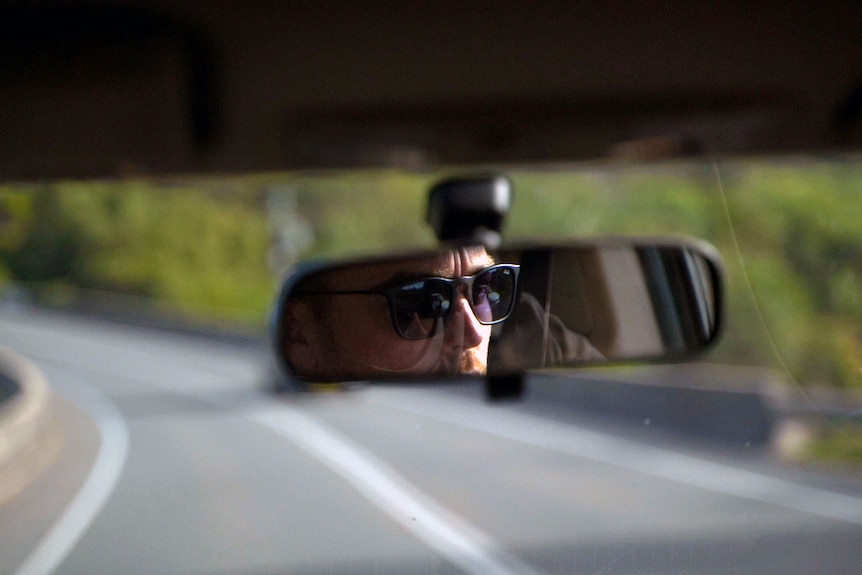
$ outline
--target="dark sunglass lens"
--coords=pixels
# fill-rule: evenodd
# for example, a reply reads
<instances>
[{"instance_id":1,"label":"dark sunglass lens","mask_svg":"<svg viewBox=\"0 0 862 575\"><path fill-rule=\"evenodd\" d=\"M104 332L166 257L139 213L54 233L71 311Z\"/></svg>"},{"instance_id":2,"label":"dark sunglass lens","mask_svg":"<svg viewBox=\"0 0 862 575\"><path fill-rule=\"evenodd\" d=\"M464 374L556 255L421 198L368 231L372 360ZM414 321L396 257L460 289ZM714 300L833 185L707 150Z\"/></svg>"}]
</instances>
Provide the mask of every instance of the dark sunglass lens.
<instances>
[{"instance_id":1,"label":"dark sunglass lens","mask_svg":"<svg viewBox=\"0 0 862 575\"><path fill-rule=\"evenodd\" d=\"M402 336L409 339L422 339L430 337L434 334L436 324L442 316L446 314L451 304L451 287L446 283L431 279L417 282L400 287L391 294L393 315L397 329Z\"/></svg>"},{"instance_id":2,"label":"dark sunglass lens","mask_svg":"<svg viewBox=\"0 0 862 575\"><path fill-rule=\"evenodd\" d=\"M496 267L485 271L475 278L472 292L473 308L478 320L483 323L491 323L502 320L510 313L515 298L516 277L514 269L506 267Z\"/></svg>"}]
</instances>

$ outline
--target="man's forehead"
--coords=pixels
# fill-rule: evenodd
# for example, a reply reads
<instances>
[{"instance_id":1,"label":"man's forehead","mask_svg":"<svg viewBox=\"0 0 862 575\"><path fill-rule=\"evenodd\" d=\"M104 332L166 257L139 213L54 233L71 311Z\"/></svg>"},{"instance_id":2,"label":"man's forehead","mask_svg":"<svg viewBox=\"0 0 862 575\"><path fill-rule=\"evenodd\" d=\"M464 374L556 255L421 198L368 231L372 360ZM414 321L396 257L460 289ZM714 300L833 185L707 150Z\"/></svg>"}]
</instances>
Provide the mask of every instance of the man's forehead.
<instances>
[{"instance_id":1,"label":"man's forehead","mask_svg":"<svg viewBox=\"0 0 862 575\"><path fill-rule=\"evenodd\" d=\"M375 286L403 279L407 282L411 279L430 276L447 277L470 275L493 264L493 260L483 248L444 252L433 257L391 261L365 265L346 269L347 277L351 283L362 282L366 287Z\"/></svg>"}]
</instances>

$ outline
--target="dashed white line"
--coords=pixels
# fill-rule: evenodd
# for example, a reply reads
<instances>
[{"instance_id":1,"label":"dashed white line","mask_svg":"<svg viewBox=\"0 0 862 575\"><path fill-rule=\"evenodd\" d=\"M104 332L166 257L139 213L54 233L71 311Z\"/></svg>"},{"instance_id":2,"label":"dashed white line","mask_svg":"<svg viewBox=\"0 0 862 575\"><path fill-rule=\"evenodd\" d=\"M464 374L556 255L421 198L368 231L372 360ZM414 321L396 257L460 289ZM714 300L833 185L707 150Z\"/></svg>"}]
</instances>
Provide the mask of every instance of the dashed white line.
<instances>
[{"instance_id":1,"label":"dashed white line","mask_svg":"<svg viewBox=\"0 0 862 575\"><path fill-rule=\"evenodd\" d=\"M201 401L231 412L235 412L287 439L331 469L379 509L420 540L467 573L478 575L542 575L541 573L506 551L487 534L446 509L414 486L383 461L308 415L281 402L253 401L243 407L212 394L202 393L201 387L190 385L179 387L166 384L171 378L151 380L131 375L133 379L160 389ZM14 575L49 575L72 550L106 501L125 462L128 433L122 417L108 400L81 382L90 392L69 391L70 399L81 405L99 425L104 441L97 465L84 488L66 514ZM94 366L77 360L74 356L65 356L60 364L93 370ZM105 373L104 365L94 371ZM126 378L130 373L116 373ZM98 501L93 491L102 496Z\"/></svg>"}]
</instances>

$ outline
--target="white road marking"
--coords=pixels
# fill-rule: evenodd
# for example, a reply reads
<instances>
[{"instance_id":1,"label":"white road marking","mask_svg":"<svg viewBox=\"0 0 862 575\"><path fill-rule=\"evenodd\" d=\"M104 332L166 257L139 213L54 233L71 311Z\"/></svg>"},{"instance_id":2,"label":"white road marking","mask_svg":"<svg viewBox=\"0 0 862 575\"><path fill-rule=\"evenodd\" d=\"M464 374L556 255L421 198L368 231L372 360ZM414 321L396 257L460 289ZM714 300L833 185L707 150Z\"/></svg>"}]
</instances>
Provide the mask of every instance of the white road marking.
<instances>
[{"instance_id":1,"label":"white road marking","mask_svg":"<svg viewBox=\"0 0 862 575\"><path fill-rule=\"evenodd\" d=\"M109 498L115 487L126 462L129 440L128 428L122 416L113 403L93 386L77 379L74 384L66 386L65 381L71 381L72 376L66 374L63 386L59 386L53 381L51 385L53 389L88 415L95 423L101 436L101 445L94 465L83 486L59 518L28 557L15 571L13 575L47 575L53 573L67 557L90 526Z\"/></svg>"},{"instance_id":2,"label":"white road marking","mask_svg":"<svg viewBox=\"0 0 862 575\"><path fill-rule=\"evenodd\" d=\"M225 374L220 376L182 359L182 355L174 351L169 366L153 361L150 356L130 352L127 347L111 341L123 358L123 371L117 371L112 364L95 365L73 345L69 348L69 340L60 337L62 345L56 346L51 358L44 358L45 362L126 378L170 392L204 402L232 413L237 413L289 440L336 473L379 509L428 546L468 573L479 575L541 575L541 573L506 551L488 535L443 507L413 485L380 459L299 410L267 398L242 406L212 393L214 382L235 384L238 377ZM68 553L86 529L88 522L74 540L69 539L62 556L52 562L54 569ZM25 571L20 569L15 575L33 574L48 575L53 569ZM55 554L59 553L55 541L53 545ZM169 382L182 382L182 387Z\"/></svg>"},{"instance_id":3,"label":"white road marking","mask_svg":"<svg viewBox=\"0 0 862 575\"><path fill-rule=\"evenodd\" d=\"M784 508L854 524L862 524L862 499L784 480L663 449L507 410L502 417L500 409L414 388L408 390L376 389L367 391L367 401L519 442L576 456L723 494L780 506ZM492 538L447 510L413 486L384 462L299 410L283 404L257 402L244 408L247 417L293 442L341 476L370 501L421 540L470 573L533 573L537 572L499 547ZM77 524L82 527L77 536L57 535L60 528L71 529L58 524L15 575L50 573L74 546L89 524L78 520ZM158 382L146 381L150 385L205 401L236 413L239 406L208 396L198 384L180 390L165 383L175 378L166 377ZM102 499L88 521L92 520L114 487L98 487ZM125 437L127 432L120 416L123 432L103 432L103 437ZM126 436L119 456L118 474L125 458ZM201 367L184 365L180 369L195 373ZM87 485L94 476L107 474L94 468ZM89 494L86 499L97 499L99 495ZM207 381L217 379L208 374Z\"/></svg>"},{"instance_id":4,"label":"white road marking","mask_svg":"<svg viewBox=\"0 0 862 575\"><path fill-rule=\"evenodd\" d=\"M862 526L862 498L826 490L703 459L669 450L551 421L540 417L509 411L502 417L499 409L478 403L472 405L460 399L413 388L409 394L390 390L369 390L368 401L394 409L481 432L517 442L584 458L717 493L741 498Z\"/></svg>"},{"instance_id":5,"label":"white road marking","mask_svg":"<svg viewBox=\"0 0 862 575\"><path fill-rule=\"evenodd\" d=\"M505 551L488 535L442 507L415 487L384 462L297 409L284 405L276 407L259 407L247 415L261 425L288 439L327 466L358 490L363 496L416 537L467 572L479 575L535 574L539 572Z\"/></svg>"}]
</instances>

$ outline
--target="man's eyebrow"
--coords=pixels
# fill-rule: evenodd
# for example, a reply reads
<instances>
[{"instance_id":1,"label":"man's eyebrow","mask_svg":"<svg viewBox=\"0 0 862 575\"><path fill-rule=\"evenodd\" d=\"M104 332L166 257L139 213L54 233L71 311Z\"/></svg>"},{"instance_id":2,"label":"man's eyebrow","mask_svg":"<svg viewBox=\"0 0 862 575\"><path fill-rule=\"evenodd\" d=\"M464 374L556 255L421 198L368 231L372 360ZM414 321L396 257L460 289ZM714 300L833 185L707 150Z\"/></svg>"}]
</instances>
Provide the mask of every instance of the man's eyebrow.
<instances>
[{"instance_id":1,"label":"man's eyebrow","mask_svg":"<svg viewBox=\"0 0 862 575\"><path fill-rule=\"evenodd\" d=\"M451 278L452 274L447 272L448 267L445 263L439 266L430 268L426 271L401 271L397 272L387 279L376 285L373 289L383 289L412 282L430 278ZM488 261L481 264L476 264L473 268L467 275L474 275L489 267L495 265L495 260L489 256Z\"/></svg>"},{"instance_id":2,"label":"man's eyebrow","mask_svg":"<svg viewBox=\"0 0 862 575\"><path fill-rule=\"evenodd\" d=\"M377 284L374 289L383 289L426 279L434 277L446 277L446 275L439 272L440 271L401 271L397 272L385 280Z\"/></svg>"}]
</instances>

